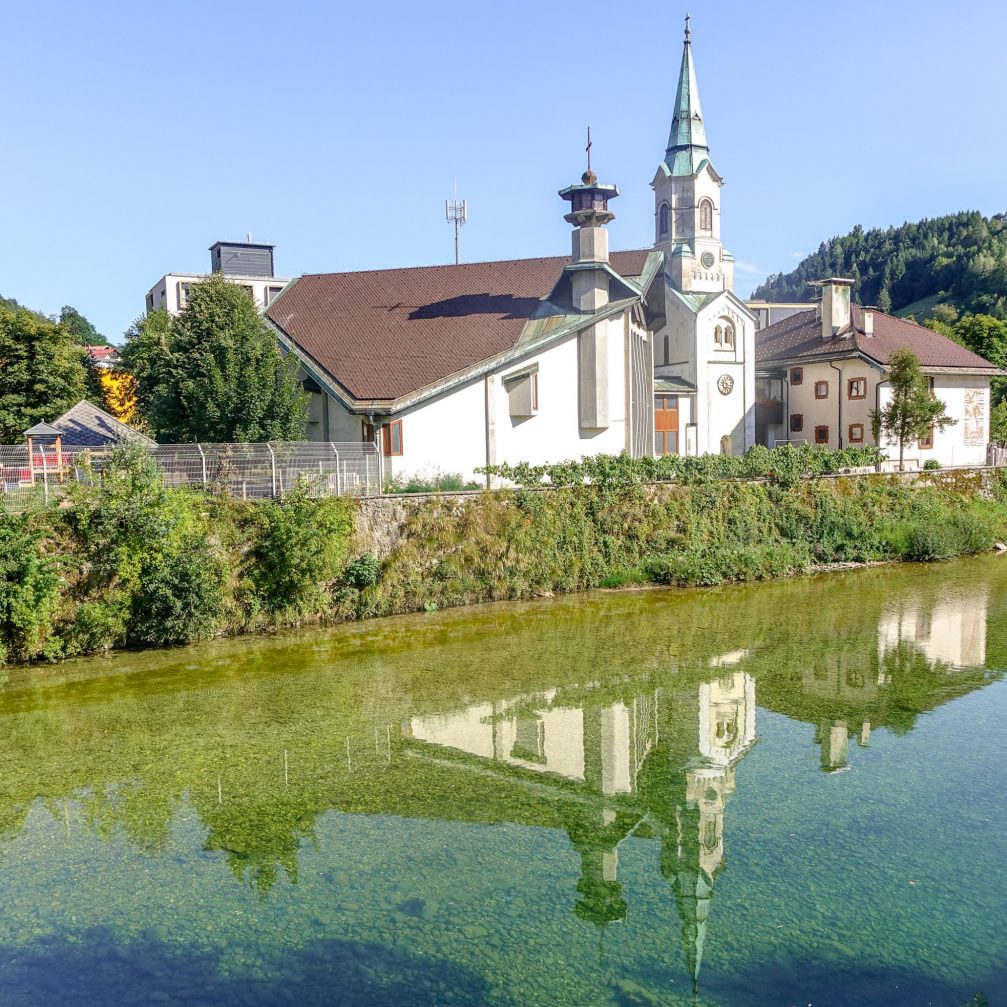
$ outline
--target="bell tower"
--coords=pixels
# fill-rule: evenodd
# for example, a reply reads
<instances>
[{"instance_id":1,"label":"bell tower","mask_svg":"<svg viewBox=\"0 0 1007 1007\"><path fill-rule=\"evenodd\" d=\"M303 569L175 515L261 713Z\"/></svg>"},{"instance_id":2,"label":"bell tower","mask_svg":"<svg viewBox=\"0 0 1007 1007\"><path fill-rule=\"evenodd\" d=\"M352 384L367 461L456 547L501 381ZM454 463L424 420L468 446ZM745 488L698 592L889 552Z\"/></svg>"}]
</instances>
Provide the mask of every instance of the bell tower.
<instances>
[{"instance_id":1,"label":"bell tower","mask_svg":"<svg viewBox=\"0 0 1007 1007\"><path fill-rule=\"evenodd\" d=\"M683 51L670 134L664 158L652 183L655 193L655 248L664 252L668 276L680 291L715 292L733 289L733 257L722 247L720 227L721 189L724 181L711 164L691 44L690 17L686 16Z\"/></svg>"}]
</instances>

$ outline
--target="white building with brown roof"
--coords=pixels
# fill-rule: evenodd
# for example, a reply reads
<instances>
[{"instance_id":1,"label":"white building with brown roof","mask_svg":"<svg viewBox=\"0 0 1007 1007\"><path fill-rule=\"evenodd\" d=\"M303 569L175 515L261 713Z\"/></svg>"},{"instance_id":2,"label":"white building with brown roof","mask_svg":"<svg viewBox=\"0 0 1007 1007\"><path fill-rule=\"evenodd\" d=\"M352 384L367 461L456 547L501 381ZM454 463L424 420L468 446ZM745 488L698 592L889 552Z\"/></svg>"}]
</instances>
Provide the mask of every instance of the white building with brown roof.
<instances>
[{"instance_id":1,"label":"white building with brown roof","mask_svg":"<svg viewBox=\"0 0 1007 1007\"><path fill-rule=\"evenodd\" d=\"M571 257L302 276L291 284L266 310L282 348L300 358L306 388L312 393L309 438L336 441L376 438L385 456L385 477L450 471L471 480L479 467L506 462L553 463L587 454L741 453L755 442L754 316L733 291L733 259L720 242L720 196L723 180L711 165L687 28L669 142L654 180L655 238L653 249L609 254L607 228L617 187L600 183L589 167L581 182L559 192L570 205L565 219L574 226Z\"/></svg>"},{"instance_id":2,"label":"white building with brown roof","mask_svg":"<svg viewBox=\"0 0 1007 1007\"><path fill-rule=\"evenodd\" d=\"M756 425L758 441L771 447L782 442L809 443L839 448L873 443L871 411L879 411L890 400L887 365L893 351L907 348L916 354L936 396L944 401L954 424L906 447L906 466L922 467L929 459L944 465L985 464L990 422L990 378L1001 373L992 363L934 331L877 310L850 304L850 279L830 279L821 282L821 301L762 330L756 336L757 386ZM897 445L883 441L882 448L897 455Z\"/></svg>"}]
</instances>

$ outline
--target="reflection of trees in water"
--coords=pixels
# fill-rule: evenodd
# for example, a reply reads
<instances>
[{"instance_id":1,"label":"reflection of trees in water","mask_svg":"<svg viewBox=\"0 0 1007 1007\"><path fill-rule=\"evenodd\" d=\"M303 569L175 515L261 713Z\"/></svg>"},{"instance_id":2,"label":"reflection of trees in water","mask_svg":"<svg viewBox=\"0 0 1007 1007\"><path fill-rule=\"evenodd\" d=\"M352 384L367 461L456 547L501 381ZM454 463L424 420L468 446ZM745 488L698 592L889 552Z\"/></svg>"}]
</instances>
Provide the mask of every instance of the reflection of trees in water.
<instances>
[{"instance_id":1,"label":"reflection of trees in water","mask_svg":"<svg viewBox=\"0 0 1007 1007\"><path fill-rule=\"evenodd\" d=\"M912 640L878 636L889 612L901 611L889 591L857 590L851 602L850 579L774 586L758 592L619 597L503 610L352 629L343 634L208 648L206 665L191 671L192 657L158 656L171 671L148 679L69 683L63 690L9 689L3 699L9 751L18 753L0 781L0 837L14 838L39 795L57 822L67 816L67 799L75 801L74 819L103 840L119 836L153 857L170 846L173 819L186 802L207 830L203 842L244 883L267 892L281 875L296 883L299 851L325 812L388 813L461 821L512 822L566 830L582 870L570 906L582 920L605 926L631 913L618 878L619 845L631 834L660 843L660 870L675 895L691 966L698 972L714 885L723 862L725 806L734 785L733 765L750 740L748 700L738 683L755 681L760 704L816 726L826 769L844 766L847 738L884 727L908 732L919 713L986 683L988 673L932 661ZM475 774L462 746L443 745L439 759L414 758L419 740L401 725L469 709L475 698L497 712L486 719L491 754L506 735L511 766L495 760L493 776ZM580 778L552 778L548 789L532 792L524 784L550 773L548 760L561 746L548 736L582 710L585 748ZM603 736L620 737L627 724L620 759L603 765ZM999 594L979 607L963 594L961 604L993 617ZM937 598L915 591L912 604L935 609ZM799 603L808 614L797 626L785 620Z\"/></svg>"}]
</instances>

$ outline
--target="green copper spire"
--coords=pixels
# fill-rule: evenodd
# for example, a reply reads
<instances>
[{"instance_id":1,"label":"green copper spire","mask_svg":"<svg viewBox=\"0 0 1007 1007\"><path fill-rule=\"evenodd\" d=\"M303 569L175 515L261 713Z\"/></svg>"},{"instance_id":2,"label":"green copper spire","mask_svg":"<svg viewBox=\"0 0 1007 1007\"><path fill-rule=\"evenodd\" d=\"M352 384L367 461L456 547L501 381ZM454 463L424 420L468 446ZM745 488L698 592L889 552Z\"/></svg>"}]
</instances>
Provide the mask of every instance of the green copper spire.
<instances>
[{"instance_id":1,"label":"green copper spire","mask_svg":"<svg viewBox=\"0 0 1007 1007\"><path fill-rule=\"evenodd\" d=\"M675 109L665 159L666 166L671 175L695 175L702 160L709 158L709 152L699 95L696 73L691 50L691 33L689 25L690 18L687 14L683 52L676 97Z\"/></svg>"}]
</instances>

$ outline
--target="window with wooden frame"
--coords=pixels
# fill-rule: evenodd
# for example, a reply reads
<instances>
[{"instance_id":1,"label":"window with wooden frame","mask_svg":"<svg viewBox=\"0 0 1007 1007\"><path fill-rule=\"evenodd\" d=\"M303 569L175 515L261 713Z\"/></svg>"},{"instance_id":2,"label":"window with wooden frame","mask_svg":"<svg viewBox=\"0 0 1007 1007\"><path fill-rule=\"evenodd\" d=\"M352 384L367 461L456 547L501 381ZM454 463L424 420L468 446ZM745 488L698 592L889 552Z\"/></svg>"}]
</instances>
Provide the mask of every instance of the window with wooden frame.
<instances>
[{"instance_id":1,"label":"window with wooden frame","mask_svg":"<svg viewBox=\"0 0 1007 1007\"><path fill-rule=\"evenodd\" d=\"M918 440L918 447L922 450L931 450L934 446L934 428L932 425L926 434Z\"/></svg>"},{"instance_id":2,"label":"window with wooden frame","mask_svg":"<svg viewBox=\"0 0 1007 1007\"><path fill-rule=\"evenodd\" d=\"M848 399L855 400L865 399L867 392L867 378L852 378L848 379Z\"/></svg>"},{"instance_id":3,"label":"window with wooden frame","mask_svg":"<svg viewBox=\"0 0 1007 1007\"><path fill-rule=\"evenodd\" d=\"M817 425L815 428L815 444L821 445L829 443L829 427L826 425Z\"/></svg>"},{"instance_id":4,"label":"window with wooden frame","mask_svg":"<svg viewBox=\"0 0 1007 1007\"><path fill-rule=\"evenodd\" d=\"M819 400L827 399L829 394L829 381L817 381L815 383L814 390L815 398Z\"/></svg>"},{"instance_id":5,"label":"window with wooden frame","mask_svg":"<svg viewBox=\"0 0 1007 1007\"><path fill-rule=\"evenodd\" d=\"M402 419L389 422L382 427L383 442L383 452L385 456L399 456L403 455Z\"/></svg>"},{"instance_id":6,"label":"window with wooden frame","mask_svg":"<svg viewBox=\"0 0 1007 1007\"><path fill-rule=\"evenodd\" d=\"M791 369L789 379L791 386L798 386L803 384L803 368L797 367Z\"/></svg>"},{"instance_id":7,"label":"window with wooden frame","mask_svg":"<svg viewBox=\"0 0 1007 1007\"><path fill-rule=\"evenodd\" d=\"M790 417L789 428L791 432L796 433L803 431L803 414L791 414Z\"/></svg>"},{"instance_id":8,"label":"window with wooden frame","mask_svg":"<svg viewBox=\"0 0 1007 1007\"><path fill-rule=\"evenodd\" d=\"M848 439L851 444L858 444L863 443L865 430L863 423L854 423L849 425L848 432Z\"/></svg>"},{"instance_id":9,"label":"window with wooden frame","mask_svg":"<svg viewBox=\"0 0 1007 1007\"><path fill-rule=\"evenodd\" d=\"M366 421L362 421L362 442L372 444L375 442L375 433L373 424Z\"/></svg>"}]
</instances>

